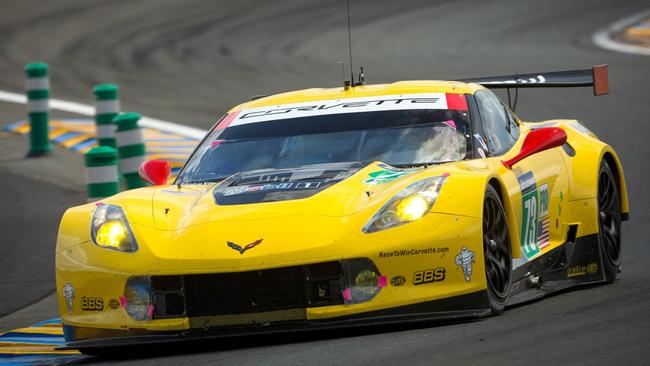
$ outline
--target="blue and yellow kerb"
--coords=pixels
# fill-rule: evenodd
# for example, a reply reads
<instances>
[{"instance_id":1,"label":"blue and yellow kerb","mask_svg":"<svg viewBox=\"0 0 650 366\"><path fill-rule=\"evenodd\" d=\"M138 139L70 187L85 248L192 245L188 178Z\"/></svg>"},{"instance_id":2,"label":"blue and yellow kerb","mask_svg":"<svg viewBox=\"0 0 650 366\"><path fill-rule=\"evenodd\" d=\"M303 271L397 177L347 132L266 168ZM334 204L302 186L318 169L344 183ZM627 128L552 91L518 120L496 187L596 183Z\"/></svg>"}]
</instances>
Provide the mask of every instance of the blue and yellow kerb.
<instances>
[{"instance_id":1,"label":"blue and yellow kerb","mask_svg":"<svg viewBox=\"0 0 650 366\"><path fill-rule=\"evenodd\" d=\"M199 140L177 134L157 130L149 128L142 128L146 150L146 158L150 160L157 159L167 160L172 165L172 174L176 175L186 160L199 142ZM49 139L53 143L78 153L83 154L98 144L95 134L95 126L94 121L87 119L58 119L49 121ZM30 134L30 124L26 120L14 123L8 124L3 127L4 131L23 135Z\"/></svg>"}]
</instances>

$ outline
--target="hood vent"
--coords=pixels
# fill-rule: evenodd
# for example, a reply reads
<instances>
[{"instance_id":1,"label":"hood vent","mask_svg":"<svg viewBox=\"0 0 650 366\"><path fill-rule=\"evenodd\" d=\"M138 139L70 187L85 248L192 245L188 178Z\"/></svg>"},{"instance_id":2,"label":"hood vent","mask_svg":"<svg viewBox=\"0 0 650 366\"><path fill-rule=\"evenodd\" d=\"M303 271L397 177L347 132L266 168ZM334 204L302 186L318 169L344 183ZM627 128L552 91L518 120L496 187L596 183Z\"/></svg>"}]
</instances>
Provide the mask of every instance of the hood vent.
<instances>
[{"instance_id":1,"label":"hood vent","mask_svg":"<svg viewBox=\"0 0 650 366\"><path fill-rule=\"evenodd\" d=\"M300 199L309 197L349 177L362 168L365 164L357 163L339 163L335 164L321 164L290 169L267 169L235 174L224 181L214 189L215 202L219 205L229 205L279 201Z\"/></svg>"}]
</instances>

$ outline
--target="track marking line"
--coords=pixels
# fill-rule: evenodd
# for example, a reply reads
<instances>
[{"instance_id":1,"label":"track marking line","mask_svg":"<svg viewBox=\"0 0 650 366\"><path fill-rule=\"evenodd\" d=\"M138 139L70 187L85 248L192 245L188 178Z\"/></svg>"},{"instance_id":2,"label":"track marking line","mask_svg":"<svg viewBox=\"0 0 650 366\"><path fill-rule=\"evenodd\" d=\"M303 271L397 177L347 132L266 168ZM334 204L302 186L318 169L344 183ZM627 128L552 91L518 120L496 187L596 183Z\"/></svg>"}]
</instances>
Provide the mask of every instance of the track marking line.
<instances>
[{"instance_id":1,"label":"track marking line","mask_svg":"<svg viewBox=\"0 0 650 366\"><path fill-rule=\"evenodd\" d=\"M143 116L139 121L140 127L145 127L173 133L199 140L202 140L207 131L173 122ZM91 105L57 99L50 99L50 109L74 113L89 116L95 116L95 107ZM27 100L26 95L0 90L0 101L23 104L27 104Z\"/></svg>"},{"instance_id":2,"label":"track marking line","mask_svg":"<svg viewBox=\"0 0 650 366\"><path fill-rule=\"evenodd\" d=\"M616 41L611 38L611 35L619 32L633 24L638 22L649 16L650 16L650 9L648 9L632 16L624 18L611 24L605 28L600 30L593 35L592 40L598 46L605 49L631 54L650 55L650 48L623 43Z\"/></svg>"}]
</instances>

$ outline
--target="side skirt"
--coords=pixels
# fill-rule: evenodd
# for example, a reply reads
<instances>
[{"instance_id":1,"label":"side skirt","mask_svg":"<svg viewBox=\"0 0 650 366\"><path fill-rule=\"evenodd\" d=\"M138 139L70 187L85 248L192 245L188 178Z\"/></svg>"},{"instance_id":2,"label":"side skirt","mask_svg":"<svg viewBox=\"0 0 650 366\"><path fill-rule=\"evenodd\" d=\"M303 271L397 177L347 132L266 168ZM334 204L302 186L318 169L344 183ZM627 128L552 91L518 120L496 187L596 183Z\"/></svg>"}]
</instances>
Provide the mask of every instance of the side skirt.
<instances>
[{"instance_id":1,"label":"side skirt","mask_svg":"<svg viewBox=\"0 0 650 366\"><path fill-rule=\"evenodd\" d=\"M605 276L603 271L602 258L598 241L598 233L577 238L575 241L567 241L562 245L514 270L513 275L514 280L511 294L506 305L511 306L534 300L551 293L563 290L578 285L596 283L605 281Z\"/></svg>"}]
</instances>

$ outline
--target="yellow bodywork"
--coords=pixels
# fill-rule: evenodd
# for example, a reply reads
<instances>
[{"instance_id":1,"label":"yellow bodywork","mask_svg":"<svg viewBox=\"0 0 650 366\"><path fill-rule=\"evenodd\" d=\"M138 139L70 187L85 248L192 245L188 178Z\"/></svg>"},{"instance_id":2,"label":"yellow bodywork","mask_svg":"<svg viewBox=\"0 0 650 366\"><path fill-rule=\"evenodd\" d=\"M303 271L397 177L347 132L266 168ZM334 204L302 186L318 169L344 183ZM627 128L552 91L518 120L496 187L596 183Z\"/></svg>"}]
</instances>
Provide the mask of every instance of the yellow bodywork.
<instances>
[{"instance_id":1,"label":"yellow bodywork","mask_svg":"<svg viewBox=\"0 0 650 366\"><path fill-rule=\"evenodd\" d=\"M266 203L220 206L215 204L212 190L216 184L149 187L123 192L101 202L122 207L140 249L133 253L125 253L98 247L90 239L91 218L97 206L93 203L67 209L61 221L56 248L56 282L59 306L63 323L70 326L109 329L181 330L189 327L189 318L133 321L122 307L108 307L122 297L128 277L152 275L239 272L354 258L369 258L389 281L373 300L365 303L307 308L307 319L325 319L412 304L477 292L486 288L483 259L482 218L484 193L488 184L495 184L500 190L508 221L513 257L525 262L519 241L522 217L522 195L517 177L530 170L538 177L537 185L549 184L550 245L535 257L564 244L568 225L579 224L578 237L598 232L596 203L597 171L601 160L607 158L615 162L620 180L622 213L629 212L623 171L613 149L570 120L545 121L565 129L570 144L579 152L574 158L568 158L559 147L531 156L509 170L500 162L517 154L532 124L521 122L519 141L502 157L468 160L414 170L390 183L369 186L363 182L370 173L381 169L376 161L348 178L309 198ZM471 94L484 87L456 82L413 81L342 89L311 89L267 97L237 106L232 111L263 106L321 100L369 96L431 92ZM369 234L362 232L363 226L390 198L415 181L445 174L449 174L430 213L411 223ZM446 268L445 281L416 286L411 283L414 272L437 267ZM476 253L471 280L467 281L455 258L464 246ZM243 255L225 245L226 241L238 243L250 243L262 238L264 242ZM79 305L83 297L103 299L103 311L84 311ZM68 282L74 286L73 306L69 313L62 290ZM397 287L390 284L390 279L401 276L408 280ZM396 256L389 253L402 250L416 254Z\"/></svg>"}]
</instances>

